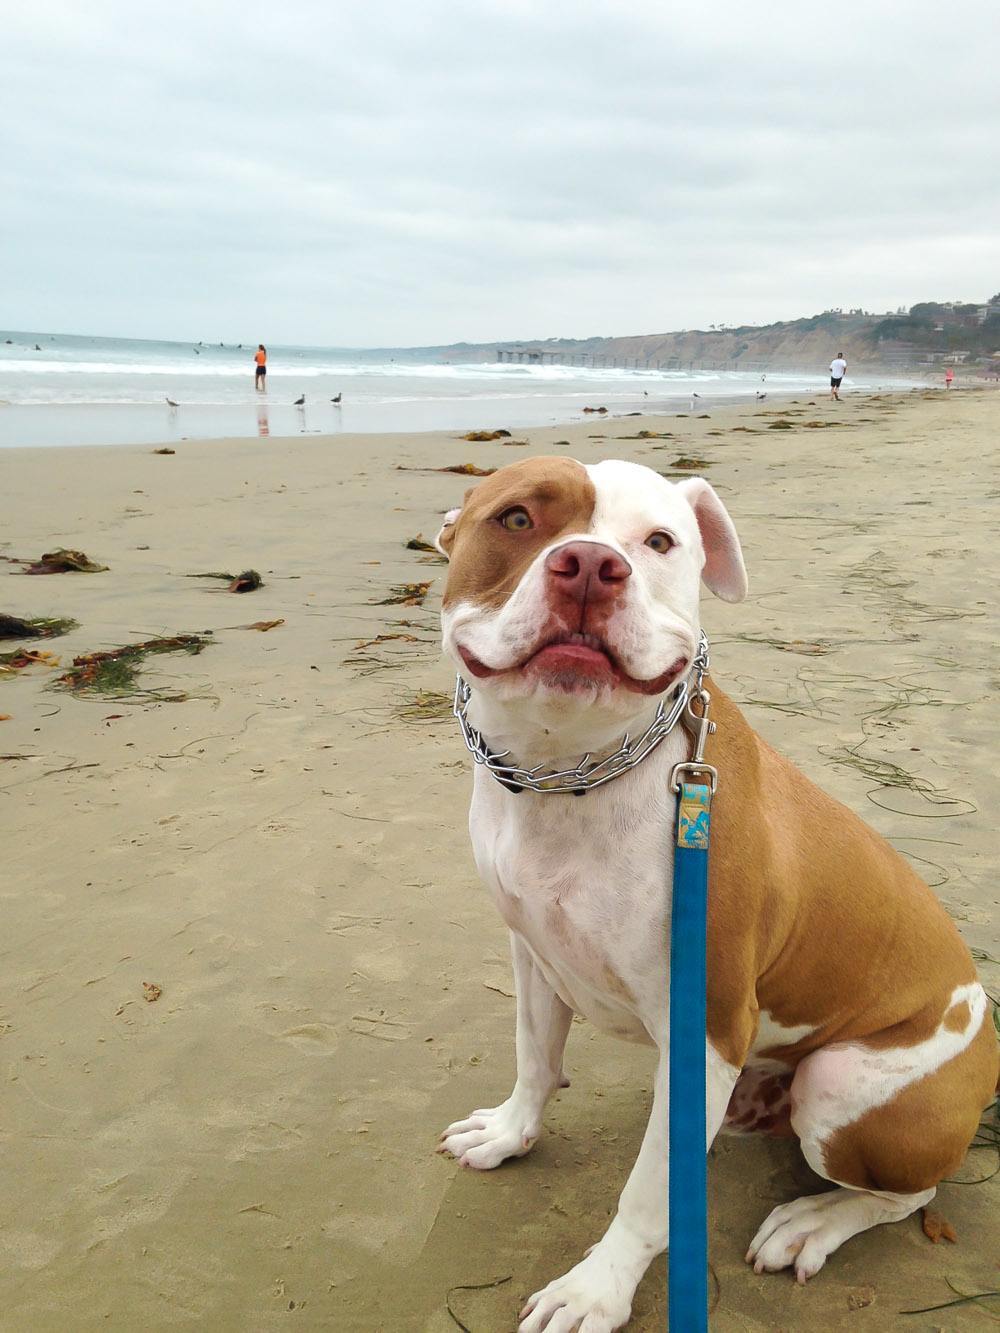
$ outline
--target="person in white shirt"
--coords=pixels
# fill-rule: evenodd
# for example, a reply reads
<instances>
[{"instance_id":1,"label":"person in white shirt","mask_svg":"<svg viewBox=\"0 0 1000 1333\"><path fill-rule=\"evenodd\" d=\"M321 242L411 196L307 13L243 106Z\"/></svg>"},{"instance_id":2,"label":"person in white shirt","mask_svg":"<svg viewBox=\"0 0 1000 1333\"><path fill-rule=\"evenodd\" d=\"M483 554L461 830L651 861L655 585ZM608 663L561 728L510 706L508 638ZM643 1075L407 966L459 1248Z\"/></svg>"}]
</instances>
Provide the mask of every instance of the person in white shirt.
<instances>
[{"instance_id":1,"label":"person in white shirt","mask_svg":"<svg viewBox=\"0 0 1000 1333\"><path fill-rule=\"evenodd\" d=\"M839 402L839 389L843 378L846 373L847 364L842 352L838 352L836 358L830 363L831 387L831 397Z\"/></svg>"}]
</instances>

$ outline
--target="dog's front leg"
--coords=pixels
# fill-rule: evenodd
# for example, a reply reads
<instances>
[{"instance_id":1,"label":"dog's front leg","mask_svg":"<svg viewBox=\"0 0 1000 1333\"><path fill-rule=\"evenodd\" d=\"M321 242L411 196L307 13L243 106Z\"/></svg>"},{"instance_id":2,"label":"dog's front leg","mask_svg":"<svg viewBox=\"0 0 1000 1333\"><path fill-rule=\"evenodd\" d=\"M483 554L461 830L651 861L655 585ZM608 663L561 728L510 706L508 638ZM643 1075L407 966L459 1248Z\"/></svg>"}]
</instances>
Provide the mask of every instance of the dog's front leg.
<instances>
[{"instance_id":1,"label":"dog's front leg","mask_svg":"<svg viewBox=\"0 0 1000 1333\"><path fill-rule=\"evenodd\" d=\"M638 1156L619 1200L618 1212L602 1238L574 1268L529 1298L522 1312L519 1333L536 1333L544 1328L550 1333L567 1333L584 1323L588 1333L610 1333L628 1323L634 1291L652 1259L667 1247L668 1129L668 1096L667 1051L662 1049L655 1080L653 1106Z\"/></svg>"},{"instance_id":2,"label":"dog's front leg","mask_svg":"<svg viewBox=\"0 0 1000 1333\"><path fill-rule=\"evenodd\" d=\"M543 1108L554 1090L563 1082L562 1057L573 1013L548 984L523 941L512 931L511 940L516 996L516 1082L510 1097L499 1106L475 1111L467 1118L452 1124L443 1132L440 1150L455 1156L463 1165L485 1170L495 1167L508 1157L527 1154L541 1132Z\"/></svg>"},{"instance_id":3,"label":"dog's front leg","mask_svg":"<svg viewBox=\"0 0 1000 1333\"><path fill-rule=\"evenodd\" d=\"M582 1325L590 1333L610 1333L628 1323L634 1291L653 1258L668 1247L668 1051L662 1048L655 1081L653 1105L639 1154L621 1195L617 1214L604 1236L573 1269L530 1298L521 1313L520 1333L565 1333ZM709 1042L707 1046L707 1074L706 1143L710 1146L723 1122L728 1102L739 1071L724 1062Z\"/></svg>"}]
</instances>

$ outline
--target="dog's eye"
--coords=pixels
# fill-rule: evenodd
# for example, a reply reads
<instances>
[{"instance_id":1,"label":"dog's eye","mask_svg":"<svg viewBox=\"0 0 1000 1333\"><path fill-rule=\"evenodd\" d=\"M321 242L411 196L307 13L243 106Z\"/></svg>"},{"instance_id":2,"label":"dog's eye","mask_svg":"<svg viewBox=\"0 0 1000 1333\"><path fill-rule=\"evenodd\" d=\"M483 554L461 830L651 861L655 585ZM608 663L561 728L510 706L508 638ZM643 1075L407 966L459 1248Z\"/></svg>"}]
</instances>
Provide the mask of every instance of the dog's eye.
<instances>
[{"instance_id":1,"label":"dog's eye","mask_svg":"<svg viewBox=\"0 0 1000 1333\"><path fill-rule=\"evenodd\" d=\"M506 530L516 532L525 531L534 527L531 517L523 507L516 506L507 510L498 517L498 521Z\"/></svg>"},{"instance_id":2,"label":"dog's eye","mask_svg":"<svg viewBox=\"0 0 1000 1333\"><path fill-rule=\"evenodd\" d=\"M647 538L645 544L658 553L667 553L675 544L674 539L667 533L661 530L653 533Z\"/></svg>"}]
</instances>

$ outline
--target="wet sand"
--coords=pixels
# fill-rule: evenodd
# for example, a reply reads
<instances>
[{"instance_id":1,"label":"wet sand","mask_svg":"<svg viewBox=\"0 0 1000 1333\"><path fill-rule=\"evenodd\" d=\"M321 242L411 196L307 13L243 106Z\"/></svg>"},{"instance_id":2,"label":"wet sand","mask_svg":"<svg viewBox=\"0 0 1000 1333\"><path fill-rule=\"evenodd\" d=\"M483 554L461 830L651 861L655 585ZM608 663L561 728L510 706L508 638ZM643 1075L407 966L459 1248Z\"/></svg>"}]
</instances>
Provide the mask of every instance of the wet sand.
<instances>
[{"instance_id":1,"label":"wet sand","mask_svg":"<svg viewBox=\"0 0 1000 1333\"><path fill-rule=\"evenodd\" d=\"M63 657L168 633L215 630L203 654L149 659L140 681L187 701L79 699L47 689L53 674L37 666L0 685L0 800L3 835L0 1037L5 1194L0 1301L3 1329L455 1330L448 1308L475 1333L510 1333L521 1298L575 1262L605 1227L637 1150L649 1105L651 1055L574 1024L566 1060L572 1086L556 1098L533 1154L490 1174L466 1173L433 1153L438 1131L453 1118L505 1097L512 1077L513 1001L505 929L476 880L465 829L469 766L446 707L453 680L436 647L436 620L444 569L402 545L418 532L429 538L470 480L418 469L468 461L490 468L536 453L632 458L668 472L678 458L695 459L728 504L744 542L752 594L741 607L704 602L716 676L762 733L913 858L977 950L1000 959L996 775L997 393L973 390L712 409L710 417L604 419L516 433L527 446L467 443L448 433L179 443L173 457L135 447L17 450L0 455L5 517L0 554L35 557L59 545L85 549L108 573L26 578L0 563L0 612L76 617L78 631L37 645ZM1000 1286L1000 1181L940 1188L938 1206L958 1231L958 1245L930 1245L915 1218L848 1242L804 1290L787 1275L757 1277L741 1263L748 1240L773 1204L819 1186L790 1141L721 1139L710 1157L711 1255L719 1292L713 1330L975 1329L986 1319L973 1305L903 1319L898 1312L941 1302ZM640 1286L632 1328L665 1327L664 1262ZM185 574L253 566L265 587L240 598ZM433 579L424 606L380 605L394 585ZM971 1152L962 1177L987 1176L998 1154ZM1000 992L1000 965L983 960L983 979ZM225 627L282 618L269 633ZM641 429L672 432L670 439L632 439ZM155 1003L143 1000L144 980L163 987ZM356 648L383 633L409 636Z\"/></svg>"}]
</instances>

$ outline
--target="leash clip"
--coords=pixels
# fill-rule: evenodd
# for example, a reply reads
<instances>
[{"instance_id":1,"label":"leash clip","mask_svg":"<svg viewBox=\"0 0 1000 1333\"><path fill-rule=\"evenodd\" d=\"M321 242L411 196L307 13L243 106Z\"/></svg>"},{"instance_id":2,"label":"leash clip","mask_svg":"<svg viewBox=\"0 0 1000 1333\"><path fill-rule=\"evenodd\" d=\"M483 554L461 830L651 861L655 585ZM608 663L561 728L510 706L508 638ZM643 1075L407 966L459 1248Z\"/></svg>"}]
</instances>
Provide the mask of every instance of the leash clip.
<instances>
[{"instance_id":1,"label":"leash clip","mask_svg":"<svg viewBox=\"0 0 1000 1333\"><path fill-rule=\"evenodd\" d=\"M680 774L701 774L708 777L711 794L715 793L718 783L718 772L713 766L704 762L704 750L708 737L716 731L716 724L709 720L710 693L700 685L689 696L686 707L686 712L695 729L695 742L692 760L676 764L671 772L670 787L672 791L679 792L681 785ZM700 706L700 712L695 710L693 705L697 702Z\"/></svg>"}]
</instances>

